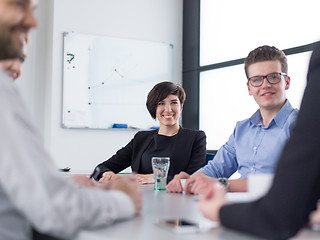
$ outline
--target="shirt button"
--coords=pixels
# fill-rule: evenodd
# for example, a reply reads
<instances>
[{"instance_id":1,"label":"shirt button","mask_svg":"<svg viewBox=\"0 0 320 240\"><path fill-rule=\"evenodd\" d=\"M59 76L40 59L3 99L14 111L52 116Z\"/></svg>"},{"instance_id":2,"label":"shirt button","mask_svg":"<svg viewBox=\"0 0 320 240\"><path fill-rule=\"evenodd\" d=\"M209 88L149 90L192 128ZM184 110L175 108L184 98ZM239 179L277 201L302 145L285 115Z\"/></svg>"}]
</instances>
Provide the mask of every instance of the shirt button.
<instances>
[{"instance_id":1,"label":"shirt button","mask_svg":"<svg viewBox=\"0 0 320 240\"><path fill-rule=\"evenodd\" d=\"M256 145L254 148L253 146L253 150L256 151L257 149Z\"/></svg>"},{"instance_id":2,"label":"shirt button","mask_svg":"<svg viewBox=\"0 0 320 240\"><path fill-rule=\"evenodd\" d=\"M253 171L255 169L253 167L249 170Z\"/></svg>"}]
</instances>

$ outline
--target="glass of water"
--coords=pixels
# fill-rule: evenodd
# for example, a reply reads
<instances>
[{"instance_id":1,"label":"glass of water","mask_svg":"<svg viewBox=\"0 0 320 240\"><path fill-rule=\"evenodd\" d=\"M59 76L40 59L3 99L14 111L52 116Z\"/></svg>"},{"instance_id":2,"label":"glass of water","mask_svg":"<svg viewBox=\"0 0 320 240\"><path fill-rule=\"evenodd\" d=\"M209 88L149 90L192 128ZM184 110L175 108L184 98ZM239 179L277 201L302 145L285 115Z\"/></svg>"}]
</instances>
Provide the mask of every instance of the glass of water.
<instances>
[{"instance_id":1,"label":"glass of water","mask_svg":"<svg viewBox=\"0 0 320 240\"><path fill-rule=\"evenodd\" d=\"M155 180L154 189L154 190L159 191L161 191L166 190L167 178L169 168L170 164L170 158L168 157L152 157L152 166Z\"/></svg>"}]
</instances>

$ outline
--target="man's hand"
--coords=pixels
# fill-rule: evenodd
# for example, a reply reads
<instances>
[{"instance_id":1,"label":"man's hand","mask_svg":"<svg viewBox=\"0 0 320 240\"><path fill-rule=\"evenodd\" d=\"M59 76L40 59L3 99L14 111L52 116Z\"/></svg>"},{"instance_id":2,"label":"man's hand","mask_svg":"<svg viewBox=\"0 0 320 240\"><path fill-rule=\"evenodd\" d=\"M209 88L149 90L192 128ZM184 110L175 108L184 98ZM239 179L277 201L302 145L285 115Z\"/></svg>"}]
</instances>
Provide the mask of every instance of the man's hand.
<instances>
[{"instance_id":1,"label":"man's hand","mask_svg":"<svg viewBox=\"0 0 320 240\"><path fill-rule=\"evenodd\" d=\"M181 179L187 179L191 176L183 171L178 174L177 173L171 181L170 181L166 187L167 192L177 193L181 193L183 189L183 186L181 186Z\"/></svg>"},{"instance_id":2,"label":"man's hand","mask_svg":"<svg viewBox=\"0 0 320 240\"><path fill-rule=\"evenodd\" d=\"M186 181L184 188L185 193L188 194L205 194L218 180L214 178L212 178L203 173L199 172L194 174Z\"/></svg>"},{"instance_id":3,"label":"man's hand","mask_svg":"<svg viewBox=\"0 0 320 240\"><path fill-rule=\"evenodd\" d=\"M135 209L135 214L137 214L141 211L143 202L142 193L141 189L137 181L137 179L134 175L131 175L127 176L119 176L115 179L101 185L100 187L106 189L114 190L118 190L122 191L128 195L131 199L134 205Z\"/></svg>"},{"instance_id":4,"label":"man's hand","mask_svg":"<svg viewBox=\"0 0 320 240\"><path fill-rule=\"evenodd\" d=\"M226 196L225 198L226 190L218 183L217 183L213 185L215 186L211 186L207 192L207 193L203 195L199 202L199 208L203 215L207 218L218 222L220 221L219 217L219 213L222 206L226 205L227 203Z\"/></svg>"},{"instance_id":5,"label":"man's hand","mask_svg":"<svg viewBox=\"0 0 320 240\"><path fill-rule=\"evenodd\" d=\"M154 183L154 174L136 174L137 179L139 184L150 184Z\"/></svg>"},{"instance_id":6,"label":"man's hand","mask_svg":"<svg viewBox=\"0 0 320 240\"><path fill-rule=\"evenodd\" d=\"M104 172L98 182L100 183L104 183L109 181L112 180L119 178L119 176L111 171L106 171L108 172Z\"/></svg>"},{"instance_id":7,"label":"man's hand","mask_svg":"<svg viewBox=\"0 0 320 240\"><path fill-rule=\"evenodd\" d=\"M75 183L81 186L88 187L95 187L96 185L96 183L91 179L86 176L82 175L72 175L74 176L70 176L70 179Z\"/></svg>"},{"instance_id":8,"label":"man's hand","mask_svg":"<svg viewBox=\"0 0 320 240\"><path fill-rule=\"evenodd\" d=\"M309 217L310 224L320 225L320 203L318 203L317 208L315 211L311 212L311 213Z\"/></svg>"}]
</instances>

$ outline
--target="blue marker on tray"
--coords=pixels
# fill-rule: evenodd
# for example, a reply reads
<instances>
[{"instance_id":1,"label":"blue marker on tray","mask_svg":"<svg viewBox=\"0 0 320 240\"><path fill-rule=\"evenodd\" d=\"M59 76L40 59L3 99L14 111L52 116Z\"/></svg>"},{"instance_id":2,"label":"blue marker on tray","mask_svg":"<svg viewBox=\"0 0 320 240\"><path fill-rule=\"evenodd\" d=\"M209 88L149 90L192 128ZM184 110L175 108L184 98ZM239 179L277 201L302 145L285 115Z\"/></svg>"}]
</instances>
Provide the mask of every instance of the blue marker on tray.
<instances>
[{"instance_id":1,"label":"blue marker on tray","mask_svg":"<svg viewBox=\"0 0 320 240\"><path fill-rule=\"evenodd\" d=\"M122 124L114 123L113 126L113 128L128 128L128 125L126 124Z\"/></svg>"}]
</instances>

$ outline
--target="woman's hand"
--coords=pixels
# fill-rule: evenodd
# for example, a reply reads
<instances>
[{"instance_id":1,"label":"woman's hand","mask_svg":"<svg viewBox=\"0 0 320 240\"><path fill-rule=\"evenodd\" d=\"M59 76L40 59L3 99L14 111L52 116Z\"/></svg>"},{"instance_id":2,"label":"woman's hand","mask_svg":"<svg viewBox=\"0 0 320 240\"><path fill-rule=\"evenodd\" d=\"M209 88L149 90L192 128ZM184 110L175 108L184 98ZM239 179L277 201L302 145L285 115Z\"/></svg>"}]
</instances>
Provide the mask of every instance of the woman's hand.
<instances>
[{"instance_id":1,"label":"woman's hand","mask_svg":"<svg viewBox=\"0 0 320 240\"><path fill-rule=\"evenodd\" d=\"M98 182L100 183L104 183L109 181L112 180L119 178L119 176L111 171L106 171L108 172L104 172Z\"/></svg>"},{"instance_id":2,"label":"woman's hand","mask_svg":"<svg viewBox=\"0 0 320 240\"><path fill-rule=\"evenodd\" d=\"M153 184L154 182L154 174L136 174L137 179L139 184Z\"/></svg>"}]
</instances>

